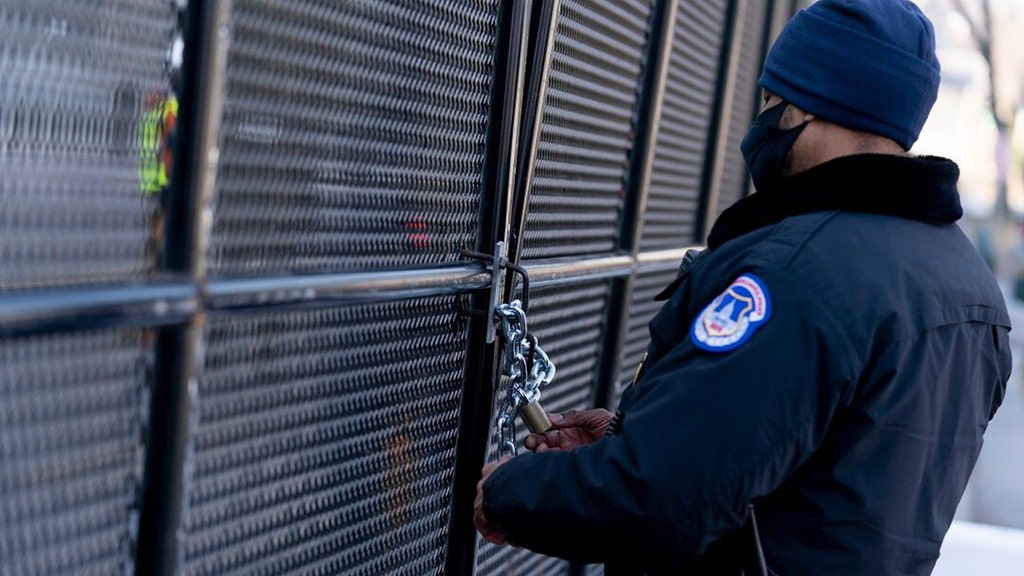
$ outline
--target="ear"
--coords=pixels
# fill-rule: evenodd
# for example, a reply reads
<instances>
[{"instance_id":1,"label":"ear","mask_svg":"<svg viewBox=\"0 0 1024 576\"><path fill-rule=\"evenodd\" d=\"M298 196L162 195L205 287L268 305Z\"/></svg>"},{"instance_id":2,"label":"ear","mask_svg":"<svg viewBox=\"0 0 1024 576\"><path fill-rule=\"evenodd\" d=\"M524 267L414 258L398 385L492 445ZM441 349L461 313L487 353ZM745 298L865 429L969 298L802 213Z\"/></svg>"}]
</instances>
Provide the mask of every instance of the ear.
<instances>
[{"instance_id":1,"label":"ear","mask_svg":"<svg viewBox=\"0 0 1024 576\"><path fill-rule=\"evenodd\" d=\"M810 122L816 119L815 115L809 113L805 113L803 117L803 120L806 124L806 122Z\"/></svg>"}]
</instances>

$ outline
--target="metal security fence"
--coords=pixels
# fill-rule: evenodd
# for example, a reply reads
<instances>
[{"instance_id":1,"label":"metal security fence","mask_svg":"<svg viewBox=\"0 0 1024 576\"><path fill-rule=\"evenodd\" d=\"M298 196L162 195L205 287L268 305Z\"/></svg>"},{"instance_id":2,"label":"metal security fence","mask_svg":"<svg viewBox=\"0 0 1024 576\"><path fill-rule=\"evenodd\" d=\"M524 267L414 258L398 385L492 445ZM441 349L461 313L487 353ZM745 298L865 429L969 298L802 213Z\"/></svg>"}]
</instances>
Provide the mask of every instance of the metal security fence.
<instances>
[{"instance_id":1,"label":"metal security fence","mask_svg":"<svg viewBox=\"0 0 1024 576\"><path fill-rule=\"evenodd\" d=\"M487 343L492 296L507 301L523 287L488 255L499 241L530 277L528 322L559 371L541 402L550 411L614 405L646 345L646 324L660 306L649 298L672 279L685 247L701 244L715 213L749 191L735 147L755 109L754 81L771 28L794 9L790 1L403 0L0 1L0 451L0 574L600 574L601 570L481 542L472 527L471 510L480 467L496 455L494 420L506 392L498 343Z\"/></svg>"},{"instance_id":2,"label":"metal security fence","mask_svg":"<svg viewBox=\"0 0 1024 576\"><path fill-rule=\"evenodd\" d=\"M720 213L750 192L750 183L740 149L740 144L762 103L756 85L762 61L761 56L768 47L766 41L769 23L766 17L771 7L762 2L745 2L737 5L731 35L731 66L737 71L726 78L734 84L729 91L731 99L722 102L723 109L719 119L719 131L723 136L719 138L716 167L710 176L713 182L709 200L707 222L712 222Z\"/></svg>"},{"instance_id":3,"label":"metal security fence","mask_svg":"<svg viewBox=\"0 0 1024 576\"><path fill-rule=\"evenodd\" d=\"M466 330L453 327L454 297L446 297L221 319L211 323L207 339L206 367L199 383L188 506L185 521L185 574L280 574L298 570L308 574L437 574L443 566L448 530L466 346Z\"/></svg>"},{"instance_id":4,"label":"metal security fence","mask_svg":"<svg viewBox=\"0 0 1024 576\"><path fill-rule=\"evenodd\" d=\"M534 258L612 252L617 246L625 194L625 182L636 117L644 53L650 26L650 0L610 3L563 0L554 15L554 45L550 51L535 163L536 167L529 194L529 207L524 236L523 257Z\"/></svg>"},{"instance_id":5,"label":"metal security fence","mask_svg":"<svg viewBox=\"0 0 1024 576\"><path fill-rule=\"evenodd\" d=\"M133 571L134 536L138 528L145 416L148 407L147 346L152 338L141 330L90 331L74 335L62 333L3 339L0 343L0 485L3 501L0 506L0 572L13 574L113 574Z\"/></svg>"},{"instance_id":6,"label":"metal security fence","mask_svg":"<svg viewBox=\"0 0 1024 576\"><path fill-rule=\"evenodd\" d=\"M483 183L489 108L495 69L498 0L463 2L281 2L262 0L235 0L231 20L232 39L227 50L226 82L209 271L216 276L250 276L289 273L311 273L448 263L457 259L460 248L475 248Z\"/></svg>"},{"instance_id":7,"label":"metal security fence","mask_svg":"<svg viewBox=\"0 0 1024 576\"><path fill-rule=\"evenodd\" d=\"M670 52L665 70L663 96L655 143L640 247L645 251L671 249L698 242L703 219L700 209L706 193L705 182L708 161L714 158L708 153L716 136L711 130L716 108L722 97L720 84L726 76L722 74L723 47L730 3L725 0L705 2L681 3L669 14L672 20Z\"/></svg>"},{"instance_id":8,"label":"metal security fence","mask_svg":"<svg viewBox=\"0 0 1024 576\"><path fill-rule=\"evenodd\" d=\"M594 388L603 347L605 322L609 302L610 286L609 281L590 281L579 285L546 287L542 286L532 291L530 299L528 328L535 334L547 354L553 358L558 358L556 379L558 384L543 391L543 407L550 412L561 412L594 404ZM570 564L561 560L531 553L528 549L498 548L479 538L475 573L482 575L505 574L510 572L518 574L566 574ZM507 393L508 379L503 379L496 392L492 410L496 415ZM492 432L488 448L487 461L498 460L498 437ZM518 425L516 441L519 446L529 432L525 425Z\"/></svg>"},{"instance_id":9,"label":"metal security fence","mask_svg":"<svg viewBox=\"0 0 1024 576\"><path fill-rule=\"evenodd\" d=\"M674 280L677 274L678 267L673 261L662 261L653 265L640 268L634 276L632 290L627 317L624 328L624 338L619 349L621 360L620 371L612 389L613 398L612 405L616 405L621 394L632 382L644 353L647 349L649 337L647 326L661 308L662 302L655 301L654 297L670 283Z\"/></svg>"},{"instance_id":10,"label":"metal security fence","mask_svg":"<svg viewBox=\"0 0 1024 576\"><path fill-rule=\"evenodd\" d=\"M175 13L167 1L84 3L68 0L4 2L0 6L0 79L0 185L3 191L0 206L0 289L9 289L139 279L153 272L156 264L146 251L155 240L151 221L158 202L139 176L149 151L145 145L144 119L171 90L165 75L165 53L175 25Z\"/></svg>"}]
</instances>

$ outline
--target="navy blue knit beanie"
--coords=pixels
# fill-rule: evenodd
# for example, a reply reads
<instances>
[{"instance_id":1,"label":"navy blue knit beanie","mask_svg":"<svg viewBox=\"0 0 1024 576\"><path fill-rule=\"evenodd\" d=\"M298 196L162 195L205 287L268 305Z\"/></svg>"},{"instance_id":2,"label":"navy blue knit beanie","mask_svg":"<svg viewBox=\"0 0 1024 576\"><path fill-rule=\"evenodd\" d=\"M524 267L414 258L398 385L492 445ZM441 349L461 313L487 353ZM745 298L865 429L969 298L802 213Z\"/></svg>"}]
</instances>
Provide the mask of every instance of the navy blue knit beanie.
<instances>
[{"instance_id":1,"label":"navy blue knit beanie","mask_svg":"<svg viewBox=\"0 0 1024 576\"><path fill-rule=\"evenodd\" d=\"M940 66L935 53L934 31L930 21L912 2L905 0L821 0L800 11L786 26L769 52L759 86L810 113L845 127L890 137L908 150L917 139L936 99L940 77Z\"/></svg>"}]
</instances>

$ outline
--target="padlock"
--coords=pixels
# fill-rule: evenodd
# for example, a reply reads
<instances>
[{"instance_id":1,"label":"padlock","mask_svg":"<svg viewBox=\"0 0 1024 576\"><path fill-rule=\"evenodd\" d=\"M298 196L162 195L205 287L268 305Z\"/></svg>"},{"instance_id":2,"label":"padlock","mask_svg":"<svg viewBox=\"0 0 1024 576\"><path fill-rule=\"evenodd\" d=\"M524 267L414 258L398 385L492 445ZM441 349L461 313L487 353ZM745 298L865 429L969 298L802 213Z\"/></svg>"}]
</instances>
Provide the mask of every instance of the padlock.
<instances>
[{"instance_id":1,"label":"padlock","mask_svg":"<svg viewBox=\"0 0 1024 576\"><path fill-rule=\"evenodd\" d=\"M524 421L532 433L542 433L546 432L552 428L552 424L546 413L538 402L534 401L524 405L520 408L520 412Z\"/></svg>"}]
</instances>

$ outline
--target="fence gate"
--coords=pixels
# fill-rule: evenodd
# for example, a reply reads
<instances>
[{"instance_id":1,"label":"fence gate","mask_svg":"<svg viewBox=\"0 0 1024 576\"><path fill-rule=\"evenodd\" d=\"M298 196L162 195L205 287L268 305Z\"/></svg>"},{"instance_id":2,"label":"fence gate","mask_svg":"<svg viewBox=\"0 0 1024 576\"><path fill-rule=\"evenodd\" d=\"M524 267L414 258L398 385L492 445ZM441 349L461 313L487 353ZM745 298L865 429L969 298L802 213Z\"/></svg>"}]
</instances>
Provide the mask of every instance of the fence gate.
<instances>
[{"instance_id":1,"label":"fence gate","mask_svg":"<svg viewBox=\"0 0 1024 576\"><path fill-rule=\"evenodd\" d=\"M755 82L771 31L794 10L791 0L288 0L5 0L0 9L0 574L595 574L601 569L483 543L472 528L471 509L480 467L497 454L493 419L508 382L500 377L497 344L486 344L492 273L466 252L491 253L499 240L531 276L529 323L559 370L542 403L550 411L614 405L646 345L646 323L658 309L651 297L672 279L685 248L701 244L715 215L749 191L738 144L757 109ZM506 277L500 295L509 300L523 288Z\"/></svg>"}]
</instances>

